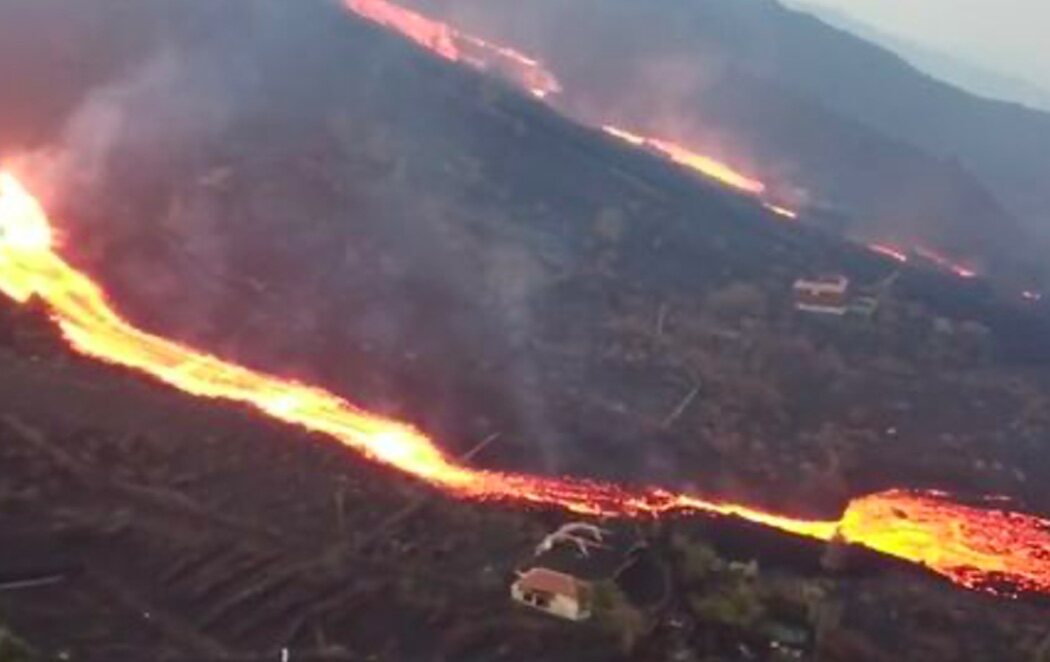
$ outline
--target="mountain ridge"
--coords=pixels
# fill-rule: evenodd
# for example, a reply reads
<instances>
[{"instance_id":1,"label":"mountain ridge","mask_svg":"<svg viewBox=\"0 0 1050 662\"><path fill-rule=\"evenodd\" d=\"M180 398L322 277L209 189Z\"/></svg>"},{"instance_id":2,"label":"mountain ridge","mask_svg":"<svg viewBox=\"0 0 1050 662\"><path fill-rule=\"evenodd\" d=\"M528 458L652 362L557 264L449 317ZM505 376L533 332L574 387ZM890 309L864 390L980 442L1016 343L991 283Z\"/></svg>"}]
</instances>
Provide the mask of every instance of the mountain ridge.
<instances>
[{"instance_id":1,"label":"mountain ridge","mask_svg":"<svg viewBox=\"0 0 1050 662\"><path fill-rule=\"evenodd\" d=\"M875 232L883 225L908 240L907 225L916 229L912 239L933 240L960 257L977 256L997 268L1017 262L1025 275L1042 269L1042 251L1050 231L1042 210L1050 208L1050 194L1038 183L1050 150L1050 115L982 99L923 74L895 54L771 0L708 0L664 5L660 11L626 2L539 0L521 6L495 2L482 6L460 0L414 0L406 4L466 29L510 44L545 60L566 81L565 103L592 113L620 114L649 123L651 132L709 147L727 143L738 160L767 167L773 176L794 166L798 179L787 184L813 188L818 197L841 200L860 225ZM866 154L849 146L863 143L910 164L911 175L899 176L883 167L869 174ZM787 134L800 124L812 127L804 144ZM738 119L772 107L760 124ZM989 256L988 237L1002 244ZM819 129L854 124L855 131ZM1042 243L1039 250L1029 249L1032 238ZM889 200L893 218L883 220ZM723 102L735 95L736 107ZM902 203L914 199L913 210Z\"/></svg>"}]
</instances>

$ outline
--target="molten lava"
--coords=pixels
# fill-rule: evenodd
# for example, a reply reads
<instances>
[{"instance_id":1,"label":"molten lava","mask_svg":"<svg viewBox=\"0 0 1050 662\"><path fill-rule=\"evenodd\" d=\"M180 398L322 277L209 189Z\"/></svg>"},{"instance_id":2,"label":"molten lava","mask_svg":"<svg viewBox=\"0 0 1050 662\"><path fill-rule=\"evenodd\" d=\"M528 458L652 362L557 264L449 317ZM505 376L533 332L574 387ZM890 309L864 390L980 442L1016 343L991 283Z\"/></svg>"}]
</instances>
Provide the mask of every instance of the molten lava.
<instances>
[{"instance_id":1,"label":"molten lava","mask_svg":"<svg viewBox=\"0 0 1050 662\"><path fill-rule=\"evenodd\" d=\"M688 148L667 140L642 135L611 125L603 125L603 131L633 145L647 149L676 163L722 183L754 195L761 195L767 188L763 182L740 173L729 166L710 157L699 154Z\"/></svg>"},{"instance_id":2,"label":"molten lava","mask_svg":"<svg viewBox=\"0 0 1050 662\"><path fill-rule=\"evenodd\" d=\"M20 303L37 296L44 302L73 350L105 362L140 371L188 394L243 403L270 417L326 435L366 457L410 475L456 498L556 507L584 515L616 517L656 516L673 513L696 513L735 517L797 535L824 541L841 540L922 565L963 586L994 591L1025 591L1050 594L1050 522L1030 515L959 505L940 494L893 491L853 500L840 521L814 521L792 518L740 505L657 488L628 488L596 481L547 477L474 469L458 463L421 432L408 425L363 411L336 395L319 388L255 371L131 326L113 309L101 288L86 275L69 265L53 248L53 230L41 206L12 176L0 173L0 290Z\"/></svg>"},{"instance_id":3,"label":"molten lava","mask_svg":"<svg viewBox=\"0 0 1050 662\"><path fill-rule=\"evenodd\" d=\"M495 44L461 31L452 26L385 0L344 0L346 7L360 16L396 32L444 59L465 64L479 70L494 72L537 97L544 99L563 90L558 78L539 61L508 47ZM684 145L662 138L644 135L605 123L602 128L605 132L637 147L642 148L721 183L762 199L768 189L765 183L741 172L727 164ZM961 278L975 278L978 272L922 247L913 252ZM903 263L909 261L909 255L900 249L884 244L868 244L871 250ZM762 200L763 207L781 217L793 220L799 218L796 211ZM593 125L589 118L575 118Z\"/></svg>"},{"instance_id":4,"label":"molten lava","mask_svg":"<svg viewBox=\"0 0 1050 662\"><path fill-rule=\"evenodd\" d=\"M902 263L908 262L908 256L906 252L899 248L885 244L872 243L867 246L873 252L885 256Z\"/></svg>"},{"instance_id":5,"label":"molten lava","mask_svg":"<svg viewBox=\"0 0 1050 662\"><path fill-rule=\"evenodd\" d=\"M452 26L385 0L344 0L347 8L362 17L398 33L433 53L447 60L465 64L479 70L494 72L542 100L563 90L556 76L544 67L542 63L511 48L491 43L479 37L465 33ZM688 147L665 139L640 135L606 124L603 129L608 133L634 145L645 148L680 165L727 185L756 196L761 196L766 190L765 184L712 157L701 154ZM798 218L795 211L772 204L764 204L768 209L781 217L793 219Z\"/></svg>"},{"instance_id":6,"label":"molten lava","mask_svg":"<svg viewBox=\"0 0 1050 662\"><path fill-rule=\"evenodd\" d=\"M763 203L763 206L768 210L779 216L792 220L798 220L798 213L788 208L771 203Z\"/></svg>"},{"instance_id":7,"label":"molten lava","mask_svg":"<svg viewBox=\"0 0 1050 662\"><path fill-rule=\"evenodd\" d=\"M562 88L557 78L538 61L510 48L490 43L478 37L464 33L448 25L384 0L345 0L347 8L364 18L403 35L429 51L447 60L466 64L476 69L496 73L541 98L560 92Z\"/></svg>"},{"instance_id":8,"label":"molten lava","mask_svg":"<svg viewBox=\"0 0 1050 662\"><path fill-rule=\"evenodd\" d=\"M921 247L914 248L916 254L932 262L939 267L956 275L962 278L974 278L978 275L976 271L963 265L956 263L944 256L927 248Z\"/></svg>"},{"instance_id":9,"label":"molten lava","mask_svg":"<svg viewBox=\"0 0 1050 662\"><path fill-rule=\"evenodd\" d=\"M1050 568L1050 521L1029 515L992 508L980 508L954 503L945 493L892 491L853 500L839 524L839 533L844 540L859 543L873 550L921 564L947 576L955 583L971 588L1007 595L1019 592L1047 593Z\"/></svg>"}]
</instances>

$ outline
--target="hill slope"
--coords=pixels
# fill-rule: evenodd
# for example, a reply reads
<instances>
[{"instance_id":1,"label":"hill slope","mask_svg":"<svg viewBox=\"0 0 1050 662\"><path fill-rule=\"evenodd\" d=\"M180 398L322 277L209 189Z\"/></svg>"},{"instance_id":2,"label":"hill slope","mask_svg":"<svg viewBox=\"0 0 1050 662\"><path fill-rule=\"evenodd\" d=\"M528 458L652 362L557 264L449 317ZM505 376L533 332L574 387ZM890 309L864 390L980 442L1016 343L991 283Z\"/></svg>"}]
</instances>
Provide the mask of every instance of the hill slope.
<instances>
[{"instance_id":1,"label":"hill slope","mask_svg":"<svg viewBox=\"0 0 1050 662\"><path fill-rule=\"evenodd\" d=\"M1035 314L997 303L982 284L909 269L899 275L876 322L835 325L794 315L788 292L795 277L824 269L845 271L862 283L884 282L897 265L809 230L775 221L756 204L571 121L496 81L442 62L322 1L99 3L90 5L104 29L93 43L103 50L136 33L131 54L99 69L105 85L71 88L67 112L32 119L38 130L18 138L47 147L22 163L46 193L69 259L104 282L117 307L136 323L254 366L331 387L360 405L416 423L456 454L494 433L503 434L475 463L681 486L802 513L838 513L845 498L895 484L1014 495L1047 512L1046 387L1005 361L1004 331L1029 331L1044 352L1046 333ZM48 562L72 561L84 571L57 587L4 603L5 620L35 645L71 648L85 659L203 659L226 651L275 660L281 647L330 659L616 660L610 638L510 608L506 581L515 564L562 515L454 503L352 456L328 440L269 423L246 411L171 393L152 382L67 355L46 318L0 303L0 523L5 551L36 536ZM892 641L897 659L925 660L951 645L989 659L1007 659L1046 615L1004 602L988 629L987 600L907 576L851 585L840 660L885 659L878 647ZM74 65L45 59L46 41L22 44L19 61L39 64L22 84L0 87L0 108L14 107ZM706 655L737 655L739 636L710 638L703 627L646 642L669 656L680 638ZM931 642L926 624L936 618L951 639ZM55 2L51 22L62 25L65 2Z\"/></svg>"},{"instance_id":2,"label":"hill slope","mask_svg":"<svg viewBox=\"0 0 1050 662\"><path fill-rule=\"evenodd\" d=\"M1040 268L1041 251L1027 249L1025 237L1050 235L1046 214L1050 201L1041 180L1050 165L1050 115L976 97L925 76L889 52L769 0L710 0L664 3L659 7L619 0L472 3L467 0L417 0L409 3L483 34L502 39L544 58L566 83L566 102L596 117L616 117L724 154L773 180L807 189L817 201L831 202L857 216L856 227L861 233L930 242L957 255L987 261L993 269L1015 263Z\"/></svg>"},{"instance_id":3,"label":"hill slope","mask_svg":"<svg viewBox=\"0 0 1050 662\"><path fill-rule=\"evenodd\" d=\"M803 2L789 2L784 4L803 10L814 15L824 22L898 54L915 67L939 80L986 98L1012 103L1016 103L1045 112L1050 111L1050 91L1029 79L1012 76L1008 73L980 63L963 55L942 50L887 32L843 11L818 4Z\"/></svg>"}]
</instances>

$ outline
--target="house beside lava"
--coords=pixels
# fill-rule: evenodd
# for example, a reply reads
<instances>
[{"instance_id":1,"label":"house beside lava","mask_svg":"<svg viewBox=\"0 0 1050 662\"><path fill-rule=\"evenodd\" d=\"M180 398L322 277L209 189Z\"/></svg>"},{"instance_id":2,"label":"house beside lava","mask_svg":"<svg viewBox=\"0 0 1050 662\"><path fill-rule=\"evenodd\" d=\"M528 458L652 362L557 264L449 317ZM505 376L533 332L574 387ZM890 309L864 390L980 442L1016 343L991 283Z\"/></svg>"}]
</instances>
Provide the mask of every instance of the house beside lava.
<instances>
[{"instance_id":1,"label":"house beside lava","mask_svg":"<svg viewBox=\"0 0 1050 662\"><path fill-rule=\"evenodd\" d=\"M511 586L512 599L522 604L568 620L577 621L587 620L592 615L593 588L589 582L568 574L543 567L534 567L523 572Z\"/></svg>"},{"instance_id":2,"label":"house beside lava","mask_svg":"<svg viewBox=\"0 0 1050 662\"><path fill-rule=\"evenodd\" d=\"M511 599L525 606L571 621L584 621L596 614L599 593L607 589L616 589L634 608L647 609L663 604L669 592L669 579L667 571L645 540L632 529L624 526L610 528L581 522L565 524L544 538L531 555L517 570L517 576L510 588Z\"/></svg>"}]
</instances>

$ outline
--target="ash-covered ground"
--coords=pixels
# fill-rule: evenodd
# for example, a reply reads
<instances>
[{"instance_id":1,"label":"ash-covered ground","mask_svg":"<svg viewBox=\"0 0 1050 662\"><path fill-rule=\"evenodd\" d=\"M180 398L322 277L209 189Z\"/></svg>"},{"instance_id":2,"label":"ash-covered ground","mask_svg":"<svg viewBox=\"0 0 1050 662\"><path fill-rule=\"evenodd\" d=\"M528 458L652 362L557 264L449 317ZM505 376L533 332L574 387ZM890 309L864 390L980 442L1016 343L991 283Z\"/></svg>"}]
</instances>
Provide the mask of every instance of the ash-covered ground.
<instances>
[{"instance_id":1,"label":"ash-covered ground","mask_svg":"<svg viewBox=\"0 0 1050 662\"><path fill-rule=\"evenodd\" d=\"M790 513L836 516L850 497L890 487L946 488L966 496L1007 495L1032 512L1050 513L1046 443L1050 417L1045 310L1002 301L990 285L893 265L810 230L774 222L756 205L566 121L506 86L442 63L324 2L190 3L164 16L101 2L88 31L71 17L66 40L85 39L80 59L44 61L35 80L61 80L103 41L117 62L55 109L51 121L7 137L3 151L38 186L63 234L63 253L102 282L122 313L146 328L271 372L327 386L363 406L416 424L457 454L498 433L474 464L689 488ZM451 502L324 439L268 422L246 410L178 395L146 379L71 356L40 312L3 303L0 322L0 576L60 574L50 587L0 592L0 641L30 659L68 653L72 659L278 659L285 646L299 659L490 660L679 659L745 659L746 619L725 631L700 617L626 641L617 627L565 625L511 606L507 586L514 567L563 515ZM772 553L759 558L762 581L821 584L820 659L1032 659L1045 644L1045 610L968 593L904 571L840 577L800 575ZM832 322L801 317L791 308L791 282L821 271L842 272L885 293L875 319ZM21 99L15 84L0 93Z\"/></svg>"}]
</instances>

